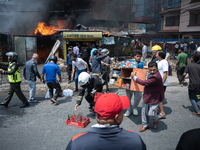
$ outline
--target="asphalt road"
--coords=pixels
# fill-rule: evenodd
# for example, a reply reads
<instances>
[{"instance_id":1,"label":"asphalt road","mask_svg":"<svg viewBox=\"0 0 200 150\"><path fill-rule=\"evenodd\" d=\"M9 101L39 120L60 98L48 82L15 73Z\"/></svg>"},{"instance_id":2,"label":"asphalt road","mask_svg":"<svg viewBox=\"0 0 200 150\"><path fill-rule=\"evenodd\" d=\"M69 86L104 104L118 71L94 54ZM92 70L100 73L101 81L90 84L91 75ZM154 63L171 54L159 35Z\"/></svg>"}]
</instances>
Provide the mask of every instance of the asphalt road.
<instances>
[{"instance_id":1,"label":"asphalt road","mask_svg":"<svg viewBox=\"0 0 200 150\"><path fill-rule=\"evenodd\" d=\"M73 136L87 130L97 122L88 108L88 103L84 100L78 111L90 117L91 123L84 128L80 128L66 125L66 119L69 114L73 114L75 102L78 94L74 92L74 96L69 98L61 97L58 99L60 104L56 106L51 105L49 101L44 98L45 93L37 93L35 98L39 100L39 103L30 104L32 106L22 109L18 108L21 104L15 94L10 104L8 109L1 107L0 110L0 150L5 150L61 150L65 149L68 143ZM153 128L152 121L150 121L151 125L149 129L142 133L138 132L141 126L141 116L140 114L142 105L142 101L140 102L138 110L139 110L139 116L135 116L125 117L121 126L122 128L136 131L144 141L148 150L170 150L175 149L182 133L188 130L200 127L200 119L192 114L193 109L189 100L188 97L187 87L182 87L173 86L167 87L166 94L166 101L164 101L164 109L166 113L166 119L160 120L159 123L158 129L154 130ZM115 88L110 92L119 92L119 95L125 95L125 90ZM4 100L6 96L6 93L0 93L0 101ZM28 93L24 94L28 97Z\"/></svg>"}]
</instances>

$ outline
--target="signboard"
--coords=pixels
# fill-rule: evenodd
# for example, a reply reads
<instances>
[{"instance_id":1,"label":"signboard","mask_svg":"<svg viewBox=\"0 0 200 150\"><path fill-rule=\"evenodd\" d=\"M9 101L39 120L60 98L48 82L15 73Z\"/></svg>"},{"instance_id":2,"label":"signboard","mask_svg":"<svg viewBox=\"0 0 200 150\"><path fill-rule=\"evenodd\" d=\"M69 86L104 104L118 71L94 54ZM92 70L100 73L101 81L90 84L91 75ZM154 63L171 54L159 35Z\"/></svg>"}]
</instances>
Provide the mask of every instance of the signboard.
<instances>
[{"instance_id":1,"label":"signboard","mask_svg":"<svg viewBox=\"0 0 200 150\"><path fill-rule=\"evenodd\" d=\"M102 32L63 32L63 38L72 39L102 39Z\"/></svg>"},{"instance_id":2,"label":"signboard","mask_svg":"<svg viewBox=\"0 0 200 150\"><path fill-rule=\"evenodd\" d=\"M146 24L134 23L129 23L128 30L130 35L131 34L139 34L146 33Z\"/></svg>"}]
</instances>

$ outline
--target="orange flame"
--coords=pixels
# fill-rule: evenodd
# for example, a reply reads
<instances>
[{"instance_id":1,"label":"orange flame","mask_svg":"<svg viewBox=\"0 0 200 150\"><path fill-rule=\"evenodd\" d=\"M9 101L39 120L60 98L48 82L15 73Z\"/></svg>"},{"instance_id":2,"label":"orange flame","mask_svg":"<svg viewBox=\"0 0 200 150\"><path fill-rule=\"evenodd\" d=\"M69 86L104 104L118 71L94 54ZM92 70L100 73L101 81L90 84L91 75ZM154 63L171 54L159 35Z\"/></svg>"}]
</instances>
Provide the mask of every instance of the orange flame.
<instances>
[{"instance_id":1,"label":"orange flame","mask_svg":"<svg viewBox=\"0 0 200 150\"><path fill-rule=\"evenodd\" d=\"M64 21L60 20L57 22L57 26L51 26L53 25L47 26L46 26L44 22L40 22L38 23L38 27L36 28L34 33L36 34L39 33L43 35L51 35L57 32L58 31L53 31L53 29L59 29L63 27L63 22Z\"/></svg>"},{"instance_id":2,"label":"orange flame","mask_svg":"<svg viewBox=\"0 0 200 150\"><path fill-rule=\"evenodd\" d=\"M109 31L108 31L106 32L105 33L105 34L109 34Z\"/></svg>"}]
</instances>

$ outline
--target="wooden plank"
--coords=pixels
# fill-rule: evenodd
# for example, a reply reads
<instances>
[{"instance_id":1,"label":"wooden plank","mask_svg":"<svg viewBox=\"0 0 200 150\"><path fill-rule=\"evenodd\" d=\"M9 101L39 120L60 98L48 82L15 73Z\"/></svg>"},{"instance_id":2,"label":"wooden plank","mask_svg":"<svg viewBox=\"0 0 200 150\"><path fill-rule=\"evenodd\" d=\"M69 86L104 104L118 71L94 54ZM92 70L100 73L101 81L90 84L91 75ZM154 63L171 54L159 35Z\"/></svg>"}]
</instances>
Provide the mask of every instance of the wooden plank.
<instances>
[{"instance_id":1,"label":"wooden plank","mask_svg":"<svg viewBox=\"0 0 200 150\"><path fill-rule=\"evenodd\" d=\"M133 72L136 72L136 76L140 79L142 80L146 80L147 71L142 69L134 68L133 67ZM138 91L143 92L144 90L144 86L141 85L137 83L132 79L131 80L130 90L134 91Z\"/></svg>"}]
</instances>

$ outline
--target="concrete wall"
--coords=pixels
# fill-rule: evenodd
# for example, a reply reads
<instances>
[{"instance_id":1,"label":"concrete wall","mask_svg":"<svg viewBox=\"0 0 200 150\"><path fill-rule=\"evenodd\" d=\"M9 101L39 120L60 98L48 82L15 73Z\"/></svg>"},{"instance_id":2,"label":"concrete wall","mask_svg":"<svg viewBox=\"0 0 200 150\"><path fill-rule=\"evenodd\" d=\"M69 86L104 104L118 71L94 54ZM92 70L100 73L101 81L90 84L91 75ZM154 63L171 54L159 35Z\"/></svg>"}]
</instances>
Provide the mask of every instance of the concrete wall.
<instances>
[{"instance_id":1,"label":"concrete wall","mask_svg":"<svg viewBox=\"0 0 200 150\"><path fill-rule=\"evenodd\" d=\"M200 26L188 26L189 24L190 14L189 10L194 9L199 9L200 7L200 2L191 3L190 4L191 0L182 0L181 5L180 21L179 33L180 32L194 32L198 31L199 33L200 29Z\"/></svg>"}]
</instances>

